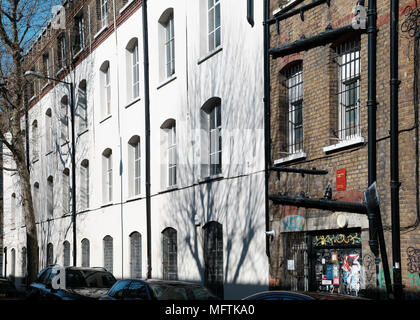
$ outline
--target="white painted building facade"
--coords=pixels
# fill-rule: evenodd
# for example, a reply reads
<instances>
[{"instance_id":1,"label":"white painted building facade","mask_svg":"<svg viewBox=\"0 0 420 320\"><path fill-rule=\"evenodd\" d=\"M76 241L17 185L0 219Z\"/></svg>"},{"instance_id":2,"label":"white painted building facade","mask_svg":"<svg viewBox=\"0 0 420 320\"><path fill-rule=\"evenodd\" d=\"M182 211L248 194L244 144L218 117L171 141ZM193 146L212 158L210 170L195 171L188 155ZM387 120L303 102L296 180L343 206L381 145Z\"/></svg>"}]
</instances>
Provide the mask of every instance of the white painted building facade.
<instances>
[{"instance_id":1,"label":"white painted building facade","mask_svg":"<svg viewBox=\"0 0 420 320\"><path fill-rule=\"evenodd\" d=\"M251 27L246 18L246 1L232 0L214 0L210 6L207 0L148 0L149 54L150 58L151 174L151 218L152 278L172 278L203 283L211 272L223 281L224 299L239 298L268 288L269 267L265 249L264 141L262 1L255 1L255 25ZM145 131L142 18L141 5L77 66L64 80L75 83L76 122L77 265L104 266L118 278L145 277L147 272L147 245L145 183ZM71 128L64 111L69 115L68 88L59 83L29 110L29 130L32 182L39 236L41 268L48 263L71 264L73 244L70 189L71 185L71 146L68 142ZM7 275L23 276L23 251L26 244L26 236L20 212L17 176L4 171L4 245L7 249ZM216 263L216 271L210 271L206 265ZM209 17L214 17L214 24L208 24ZM217 235L209 241L208 234ZM136 4L128 3L125 10Z\"/></svg>"}]
</instances>

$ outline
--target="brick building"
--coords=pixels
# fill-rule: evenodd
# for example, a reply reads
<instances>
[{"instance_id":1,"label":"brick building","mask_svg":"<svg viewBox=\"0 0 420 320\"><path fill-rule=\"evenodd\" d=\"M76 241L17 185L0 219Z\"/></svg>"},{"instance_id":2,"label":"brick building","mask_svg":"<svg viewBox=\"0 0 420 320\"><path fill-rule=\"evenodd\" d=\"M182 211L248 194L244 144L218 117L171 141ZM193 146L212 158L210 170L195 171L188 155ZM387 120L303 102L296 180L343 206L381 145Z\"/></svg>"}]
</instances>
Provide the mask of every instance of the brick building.
<instances>
[{"instance_id":1,"label":"brick building","mask_svg":"<svg viewBox=\"0 0 420 320\"><path fill-rule=\"evenodd\" d=\"M325 44L296 52L290 51L282 55L271 54L270 64L271 92L271 161L274 166L290 168L328 170L326 176L272 171L269 180L269 194L300 195L315 199L323 198L329 183L332 189L332 198L348 202L363 203L363 192L368 188L368 67L368 34L363 30L351 29ZM296 290L316 290L340 292L358 295L360 291L386 287L381 263L377 274L374 257L369 246L369 223L365 215L279 205L270 202L270 228L276 232L270 243L271 252L270 283L272 288L278 287ZM416 1L400 1L399 72L399 149L401 248L402 279L406 292L416 294L420 291L419 264L420 233L418 216L419 208L417 101L416 90L418 83L414 72L418 57L415 53L418 40L406 31L410 11L416 8ZM390 1L377 1L377 141L377 184L389 263L392 267L390 183L390 48ZM273 18L285 16L270 26L270 48L277 48L333 30L351 25L354 15L352 11L357 2L344 0L324 1L308 10L300 10L315 1L282 1L272 0L270 10ZM284 17L296 9L298 14Z\"/></svg>"}]
</instances>

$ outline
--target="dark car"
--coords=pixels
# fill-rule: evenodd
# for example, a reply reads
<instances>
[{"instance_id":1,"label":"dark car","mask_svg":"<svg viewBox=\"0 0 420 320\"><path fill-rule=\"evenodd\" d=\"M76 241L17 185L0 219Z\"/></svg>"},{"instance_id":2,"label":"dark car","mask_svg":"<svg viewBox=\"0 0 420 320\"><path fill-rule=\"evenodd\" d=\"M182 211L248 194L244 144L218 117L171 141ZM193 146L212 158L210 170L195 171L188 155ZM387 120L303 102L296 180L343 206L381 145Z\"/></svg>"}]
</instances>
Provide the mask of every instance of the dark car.
<instances>
[{"instance_id":1,"label":"dark car","mask_svg":"<svg viewBox=\"0 0 420 320\"><path fill-rule=\"evenodd\" d=\"M5 278L0 278L0 300L16 300L21 299L23 298L23 294L17 290L13 282Z\"/></svg>"},{"instance_id":2,"label":"dark car","mask_svg":"<svg viewBox=\"0 0 420 320\"><path fill-rule=\"evenodd\" d=\"M256 293L247 297L241 300L285 300L283 301L290 300L367 300L367 299L359 297L352 296L340 294L321 292L303 292L281 291L276 291L267 291Z\"/></svg>"},{"instance_id":3,"label":"dark car","mask_svg":"<svg viewBox=\"0 0 420 320\"><path fill-rule=\"evenodd\" d=\"M150 279L146 280L130 279L126 280L118 280L105 296L99 300L219 300L219 298L211 293L208 289L201 285L193 283L179 281L165 280L154 280Z\"/></svg>"},{"instance_id":4,"label":"dark car","mask_svg":"<svg viewBox=\"0 0 420 320\"><path fill-rule=\"evenodd\" d=\"M88 300L97 299L105 295L108 291L115 283L117 281L114 276L103 268L69 267L62 268L65 270L65 288L54 289L52 281L56 274L53 269L54 266L49 266L44 269L38 274L36 282L31 284L27 297L29 299L54 300Z\"/></svg>"}]
</instances>

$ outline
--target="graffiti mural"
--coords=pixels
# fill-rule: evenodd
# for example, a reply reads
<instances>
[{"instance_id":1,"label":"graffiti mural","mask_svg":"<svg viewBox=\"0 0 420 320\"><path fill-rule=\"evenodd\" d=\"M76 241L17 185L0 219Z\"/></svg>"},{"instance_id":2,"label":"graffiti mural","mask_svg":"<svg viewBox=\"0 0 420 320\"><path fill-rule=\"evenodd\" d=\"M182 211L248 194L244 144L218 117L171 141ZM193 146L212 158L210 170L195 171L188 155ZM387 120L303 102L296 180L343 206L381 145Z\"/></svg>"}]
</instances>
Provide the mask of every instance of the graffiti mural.
<instances>
[{"instance_id":1,"label":"graffiti mural","mask_svg":"<svg viewBox=\"0 0 420 320\"><path fill-rule=\"evenodd\" d=\"M407 269L409 273L416 273L420 272L420 249L409 247L407 250L407 261L408 259L407 265Z\"/></svg>"},{"instance_id":2,"label":"graffiti mural","mask_svg":"<svg viewBox=\"0 0 420 320\"><path fill-rule=\"evenodd\" d=\"M289 232L294 231L298 232L303 230L304 222L305 224L305 219L301 216L286 216L282 221L282 231L285 232Z\"/></svg>"},{"instance_id":3,"label":"graffiti mural","mask_svg":"<svg viewBox=\"0 0 420 320\"><path fill-rule=\"evenodd\" d=\"M360 276L361 266L359 262L359 254L346 254L341 260L343 272L343 281L347 286L346 290L350 293L352 290L357 294L360 289Z\"/></svg>"},{"instance_id":4,"label":"graffiti mural","mask_svg":"<svg viewBox=\"0 0 420 320\"><path fill-rule=\"evenodd\" d=\"M315 236L315 240L314 243L315 247L328 246L341 245L345 244L356 245L361 243L361 239L359 231L354 233L346 235L344 234L332 234Z\"/></svg>"}]
</instances>

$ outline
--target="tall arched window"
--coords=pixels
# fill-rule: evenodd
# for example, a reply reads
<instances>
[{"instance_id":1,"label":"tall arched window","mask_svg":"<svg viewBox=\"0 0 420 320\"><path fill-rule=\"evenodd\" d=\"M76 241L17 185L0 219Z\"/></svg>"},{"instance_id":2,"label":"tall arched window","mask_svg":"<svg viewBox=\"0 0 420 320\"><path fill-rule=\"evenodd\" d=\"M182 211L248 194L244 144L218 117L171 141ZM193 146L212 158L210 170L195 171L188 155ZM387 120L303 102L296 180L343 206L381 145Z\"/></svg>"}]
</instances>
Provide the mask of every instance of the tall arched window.
<instances>
[{"instance_id":1,"label":"tall arched window","mask_svg":"<svg viewBox=\"0 0 420 320\"><path fill-rule=\"evenodd\" d=\"M62 97L60 105L60 112L61 140L61 144L63 144L69 141L69 128L68 123L69 125L68 112L68 99L67 95L66 95Z\"/></svg>"},{"instance_id":2,"label":"tall arched window","mask_svg":"<svg viewBox=\"0 0 420 320\"><path fill-rule=\"evenodd\" d=\"M102 117L104 118L109 115L111 114L111 80L110 65L109 61L106 61L101 65L100 70L101 95L102 113Z\"/></svg>"},{"instance_id":3,"label":"tall arched window","mask_svg":"<svg viewBox=\"0 0 420 320\"><path fill-rule=\"evenodd\" d=\"M27 251L26 247L23 247L21 251L21 257L22 261L21 268L21 273L23 278L26 278L27 274ZM21 281L24 283L25 283L25 280Z\"/></svg>"},{"instance_id":4,"label":"tall arched window","mask_svg":"<svg viewBox=\"0 0 420 320\"><path fill-rule=\"evenodd\" d=\"M104 258L104 268L108 271L112 273L113 271L113 239L111 236L107 235L108 236L105 236L103 240Z\"/></svg>"},{"instance_id":5,"label":"tall arched window","mask_svg":"<svg viewBox=\"0 0 420 320\"><path fill-rule=\"evenodd\" d=\"M216 295L223 299L224 294L223 281L223 229L221 224L213 221L208 223L203 227L204 231L204 252L205 274L204 282L206 287Z\"/></svg>"},{"instance_id":6,"label":"tall arched window","mask_svg":"<svg viewBox=\"0 0 420 320\"><path fill-rule=\"evenodd\" d=\"M175 72L175 43L174 20L174 13L173 8L167 8L161 16L159 20L159 33L158 38L159 38L160 78L161 81L172 76Z\"/></svg>"},{"instance_id":7,"label":"tall arched window","mask_svg":"<svg viewBox=\"0 0 420 320\"><path fill-rule=\"evenodd\" d=\"M89 186L89 162L86 158L81 162L80 171L80 196L79 194L80 200L80 206L82 210L84 209L88 209L89 207L89 197L90 199L89 191L90 193Z\"/></svg>"},{"instance_id":8,"label":"tall arched window","mask_svg":"<svg viewBox=\"0 0 420 320\"><path fill-rule=\"evenodd\" d=\"M142 239L141 234L137 232L133 232L130 236L130 274L131 278L136 278L140 279L142 275L142 245L141 243Z\"/></svg>"},{"instance_id":9,"label":"tall arched window","mask_svg":"<svg viewBox=\"0 0 420 320\"><path fill-rule=\"evenodd\" d=\"M16 228L16 195L14 192L11 196L11 207L10 214L11 228Z\"/></svg>"},{"instance_id":10,"label":"tall arched window","mask_svg":"<svg viewBox=\"0 0 420 320\"><path fill-rule=\"evenodd\" d=\"M139 97L140 90L139 85L139 62L138 43L138 39L133 37L128 43L126 47L126 64L127 86L127 98L128 102L132 101Z\"/></svg>"},{"instance_id":11,"label":"tall arched window","mask_svg":"<svg viewBox=\"0 0 420 320\"><path fill-rule=\"evenodd\" d=\"M162 233L162 261L163 275L163 279L168 280L178 280L177 269L177 231L173 228L166 228Z\"/></svg>"},{"instance_id":12,"label":"tall arched window","mask_svg":"<svg viewBox=\"0 0 420 320\"><path fill-rule=\"evenodd\" d=\"M87 85L86 80L82 80L79 84L78 89L77 104L76 113L77 111L78 123L78 132L81 133L87 129L88 127L88 120L87 99Z\"/></svg>"},{"instance_id":13,"label":"tall arched window","mask_svg":"<svg viewBox=\"0 0 420 320\"><path fill-rule=\"evenodd\" d=\"M82 267L89 267L90 265L90 244L89 240L85 238L86 239L83 239L81 243L82 245Z\"/></svg>"},{"instance_id":14,"label":"tall arched window","mask_svg":"<svg viewBox=\"0 0 420 320\"><path fill-rule=\"evenodd\" d=\"M46 147L46 152L54 151L53 150L54 147L53 142L52 121L52 112L50 108L46 111L45 118L45 127Z\"/></svg>"},{"instance_id":15,"label":"tall arched window","mask_svg":"<svg viewBox=\"0 0 420 320\"><path fill-rule=\"evenodd\" d=\"M53 246L53 244L52 243L48 243L47 248L47 265L51 265L54 264Z\"/></svg>"},{"instance_id":16,"label":"tall arched window","mask_svg":"<svg viewBox=\"0 0 420 320\"><path fill-rule=\"evenodd\" d=\"M16 252L14 248L12 248L11 251L11 274L14 278L16 274Z\"/></svg>"},{"instance_id":17,"label":"tall arched window","mask_svg":"<svg viewBox=\"0 0 420 320\"><path fill-rule=\"evenodd\" d=\"M39 183L37 182L35 182L33 186L33 206L35 218L35 219L37 222L40 217L40 202L39 187Z\"/></svg>"},{"instance_id":18,"label":"tall arched window","mask_svg":"<svg viewBox=\"0 0 420 320\"><path fill-rule=\"evenodd\" d=\"M201 161L202 165L201 172L202 170L202 177L214 176L222 173L222 120L221 99L216 97L208 100L201 109L201 117L200 121L201 123L202 157Z\"/></svg>"},{"instance_id":19,"label":"tall arched window","mask_svg":"<svg viewBox=\"0 0 420 320\"><path fill-rule=\"evenodd\" d=\"M70 207L70 195L71 191L70 186L70 172L68 168L63 169L62 179L63 177L62 186L62 201L63 215L69 214L71 210Z\"/></svg>"},{"instance_id":20,"label":"tall arched window","mask_svg":"<svg viewBox=\"0 0 420 320\"><path fill-rule=\"evenodd\" d=\"M32 123L32 137L31 144L30 144L32 147L32 160L34 160L38 159L39 155L39 151L38 147L39 139L38 124L37 120L34 120Z\"/></svg>"},{"instance_id":21,"label":"tall arched window","mask_svg":"<svg viewBox=\"0 0 420 320\"><path fill-rule=\"evenodd\" d=\"M177 182L177 146L176 125L176 121L173 119L168 119L162 124L161 129L161 162L162 168L161 173L162 188L172 187L176 186Z\"/></svg>"},{"instance_id":22,"label":"tall arched window","mask_svg":"<svg viewBox=\"0 0 420 320\"><path fill-rule=\"evenodd\" d=\"M132 196L140 194L141 190L141 160L140 137L136 135L132 137L129 141L128 146L128 155L129 159L128 163L129 181L129 195Z\"/></svg>"},{"instance_id":23,"label":"tall arched window","mask_svg":"<svg viewBox=\"0 0 420 320\"><path fill-rule=\"evenodd\" d=\"M69 241L65 240L63 244L63 267L70 266L70 253L71 255L70 249L70 245Z\"/></svg>"},{"instance_id":24,"label":"tall arched window","mask_svg":"<svg viewBox=\"0 0 420 320\"><path fill-rule=\"evenodd\" d=\"M112 150L108 148L103 152L102 157L102 167L103 189L103 199L104 203L111 202L113 197L112 198L113 192L113 169L112 154Z\"/></svg>"},{"instance_id":25,"label":"tall arched window","mask_svg":"<svg viewBox=\"0 0 420 320\"><path fill-rule=\"evenodd\" d=\"M48 218L49 218L53 217L54 211L54 192L53 177L51 176L49 176L47 180L47 210Z\"/></svg>"}]
</instances>

